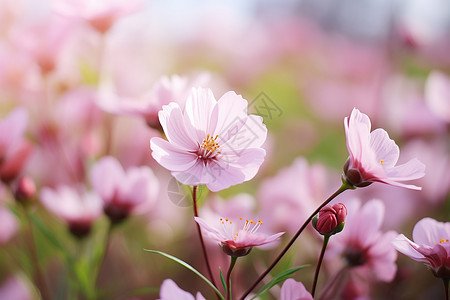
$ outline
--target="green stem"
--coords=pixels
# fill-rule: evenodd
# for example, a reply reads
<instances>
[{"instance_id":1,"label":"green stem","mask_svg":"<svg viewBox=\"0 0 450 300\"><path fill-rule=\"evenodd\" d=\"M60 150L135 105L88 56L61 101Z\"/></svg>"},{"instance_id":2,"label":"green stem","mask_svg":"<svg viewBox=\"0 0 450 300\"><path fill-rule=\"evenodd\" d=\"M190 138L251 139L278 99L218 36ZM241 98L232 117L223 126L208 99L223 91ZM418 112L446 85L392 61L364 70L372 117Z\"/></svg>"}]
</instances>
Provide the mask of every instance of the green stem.
<instances>
[{"instance_id":1,"label":"green stem","mask_svg":"<svg viewBox=\"0 0 450 300\"><path fill-rule=\"evenodd\" d=\"M237 260L237 257L233 256L231 256L230 266L229 266L226 279L227 287L226 292L226 296L225 298L229 300L232 300L231 295L232 295L231 282L231 273L235 264Z\"/></svg>"},{"instance_id":2,"label":"green stem","mask_svg":"<svg viewBox=\"0 0 450 300\"><path fill-rule=\"evenodd\" d=\"M200 226L197 222L195 222L196 224L197 230L199 237L205 262L206 264L209 276L213 285L217 288L217 286L214 280L213 274L210 265L206 248L203 238ZM198 214L197 193L198 186L193 186L193 191L192 191L194 211L194 216L196 217L200 216Z\"/></svg>"},{"instance_id":3,"label":"green stem","mask_svg":"<svg viewBox=\"0 0 450 300\"><path fill-rule=\"evenodd\" d=\"M33 228L30 213L28 210L28 208L23 205L19 205L22 207L26 220L26 225L29 233L28 238L26 241L28 247L26 248L30 249L30 252L32 263L34 270L34 274L36 285L41 293L42 299L51 299L49 291L46 283L44 274L40 264L40 262L34 237Z\"/></svg>"},{"instance_id":4,"label":"green stem","mask_svg":"<svg viewBox=\"0 0 450 300\"><path fill-rule=\"evenodd\" d=\"M330 235L326 235L325 234L322 248L317 265L315 272L314 278L311 295L314 297L315 292L321 265L323 260L325 251L330 237Z\"/></svg>"},{"instance_id":5,"label":"green stem","mask_svg":"<svg viewBox=\"0 0 450 300\"><path fill-rule=\"evenodd\" d=\"M247 290L239 299L242 300L249 295L252 290L261 282L268 273L272 270L285 254L308 225L312 219L319 211L336 197L343 192L348 189L355 189L351 186L344 180L342 186L333 194L318 207L308 218L289 242L273 262L257 279Z\"/></svg>"},{"instance_id":6,"label":"green stem","mask_svg":"<svg viewBox=\"0 0 450 300\"><path fill-rule=\"evenodd\" d=\"M100 272L103 267L107 251L108 251L111 234L114 227L114 226L111 221L108 221L108 226L103 245L102 249L103 250L98 253L98 255L94 257L94 262L97 262L96 267L93 271L93 282L92 291L91 295L94 295L96 298L96 289L98 282Z\"/></svg>"}]
</instances>

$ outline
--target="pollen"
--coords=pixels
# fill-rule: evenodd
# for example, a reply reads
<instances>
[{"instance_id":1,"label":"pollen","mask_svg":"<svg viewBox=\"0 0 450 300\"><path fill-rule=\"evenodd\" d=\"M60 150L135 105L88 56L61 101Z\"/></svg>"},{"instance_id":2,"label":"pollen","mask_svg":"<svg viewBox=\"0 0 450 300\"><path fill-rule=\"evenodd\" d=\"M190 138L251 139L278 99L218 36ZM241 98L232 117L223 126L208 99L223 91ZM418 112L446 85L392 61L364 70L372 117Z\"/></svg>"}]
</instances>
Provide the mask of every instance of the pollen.
<instances>
[{"instance_id":1,"label":"pollen","mask_svg":"<svg viewBox=\"0 0 450 300\"><path fill-rule=\"evenodd\" d=\"M217 134L214 138L209 134L207 134L207 138L203 140L202 145L201 143L201 148L205 149L205 151L210 151L211 153L220 148L220 145L216 142L218 138L218 136Z\"/></svg>"},{"instance_id":2,"label":"pollen","mask_svg":"<svg viewBox=\"0 0 450 300\"><path fill-rule=\"evenodd\" d=\"M440 239L439 241L440 243L444 243L450 241L447 239Z\"/></svg>"},{"instance_id":3,"label":"pollen","mask_svg":"<svg viewBox=\"0 0 450 300\"><path fill-rule=\"evenodd\" d=\"M384 160L382 158L380 161L381 165L385 164L384 163Z\"/></svg>"}]
</instances>

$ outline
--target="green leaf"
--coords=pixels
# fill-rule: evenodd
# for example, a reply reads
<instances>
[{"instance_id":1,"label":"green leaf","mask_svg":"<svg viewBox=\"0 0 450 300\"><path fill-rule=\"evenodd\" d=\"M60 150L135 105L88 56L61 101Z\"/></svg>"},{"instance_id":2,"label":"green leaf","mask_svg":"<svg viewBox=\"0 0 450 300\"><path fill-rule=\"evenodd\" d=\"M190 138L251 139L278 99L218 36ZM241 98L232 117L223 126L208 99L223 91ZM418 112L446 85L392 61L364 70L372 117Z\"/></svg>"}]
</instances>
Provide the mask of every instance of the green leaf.
<instances>
[{"instance_id":1,"label":"green leaf","mask_svg":"<svg viewBox=\"0 0 450 300\"><path fill-rule=\"evenodd\" d=\"M256 298L280 282L283 281L288 278L294 273L301 269L308 267L310 266L308 265L303 265L303 266L292 268L285 271L279 274L270 280L267 284L263 286L259 292L252 298L250 299L252 300Z\"/></svg>"},{"instance_id":2,"label":"green leaf","mask_svg":"<svg viewBox=\"0 0 450 300\"><path fill-rule=\"evenodd\" d=\"M224 279L223 274L220 267L219 268L220 274L220 278L225 292L227 289L226 284Z\"/></svg>"},{"instance_id":3,"label":"green leaf","mask_svg":"<svg viewBox=\"0 0 450 300\"><path fill-rule=\"evenodd\" d=\"M220 299L225 300L223 296L215 286L204 276L198 271L190 265L187 263L169 254L159 251L154 250L144 249L146 251L162 255L180 264L190 270L197 275L209 285L216 293L220 298Z\"/></svg>"}]
</instances>

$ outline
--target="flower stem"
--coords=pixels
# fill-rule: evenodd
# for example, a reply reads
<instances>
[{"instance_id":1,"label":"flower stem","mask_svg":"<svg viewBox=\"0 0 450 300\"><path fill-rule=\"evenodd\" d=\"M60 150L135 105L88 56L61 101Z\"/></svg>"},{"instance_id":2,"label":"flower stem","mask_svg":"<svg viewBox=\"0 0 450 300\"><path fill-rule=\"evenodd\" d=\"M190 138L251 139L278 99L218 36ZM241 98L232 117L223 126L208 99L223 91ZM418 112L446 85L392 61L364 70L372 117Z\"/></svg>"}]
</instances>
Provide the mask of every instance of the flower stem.
<instances>
[{"instance_id":1,"label":"flower stem","mask_svg":"<svg viewBox=\"0 0 450 300\"><path fill-rule=\"evenodd\" d=\"M273 262L257 279L247 290L240 298L242 300L251 293L250 292L263 280L263 279L275 266L281 259L308 225L314 216L325 206L336 197L343 192L348 189L354 189L347 182L343 180L342 186L333 194L326 200L312 213L285 247Z\"/></svg>"},{"instance_id":2,"label":"flower stem","mask_svg":"<svg viewBox=\"0 0 450 300\"><path fill-rule=\"evenodd\" d=\"M97 252L97 255L94 256L94 263L96 263L96 267L93 271L92 269L93 275L93 284L92 289L90 292L90 296L94 296L98 293L96 291L99 278L100 272L103 267L106 255L108 251L112 231L114 227L114 224L108 220L108 227L106 231L103 245L100 251Z\"/></svg>"},{"instance_id":3,"label":"flower stem","mask_svg":"<svg viewBox=\"0 0 450 300\"><path fill-rule=\"evenodd\" d=\"M41 295L42 299L50 299L50 294L46 282L43 271L40 264L41 259L39 259L33 232L33 228L30 213L27 206L21 205L22 209L25 216L28 229L29 233L28 238L26 241L28 247L26 248L30 249L31 258L31 262L34 268L34 274L36 282L36 286L37 286Z\"/></svg>"},{"instance_id":4,"label":"flower stem","mask_svg":"<svg viewBox=\"0 0 450 300\"><path fill-rule=\"evenodd\" d=\"M314 297L315 292L321 265L323 260L325 251L330 237L330 235L326 235L325 234L322 248L317 265L315 272L312 289L311 295Z\"/></svg>"},{"instance_id":5,"label":"flower stem","mask_svg":"<svg viewBox=\"0 0 450 300\"><path fill-rule=\"evenodd\" d=\"M448 287L449 283L449 279L443 278L444 287L445 291L445 299L448 300L449 300L449 289Z\"/></svg>"},{"instance_id":6,"label":"flower stem","mask_svg":"<svg viewBox=\"0 0 450 300\"><path fill-rule=\"evenodd\" d=\"M229 266L226 279L227 287L226 296L225 298L229 300L232 300L231 295L232 295L231 288L231 273L235 264L237 260L237 257L233 256L231 256L230 266Z\"/></svg>"},{"instance_id":7,"label":"flower stem","mask_svg":"<svg viewBox=\"0 0 450 300\"><path fill-rule=\"evenodd\" d=\"M214 280L213 274L210 266L206 248L205 245L201 231L200 225L196 222L197 230L199 237L203 253L204 259L205 260L209 276L213 285L217 288L217 286ZM193 186L192 196L193 196L194 216L196 217L200 216L198 215L197 194L197 190L198 186Z\"/></svg>"}]
</instances>

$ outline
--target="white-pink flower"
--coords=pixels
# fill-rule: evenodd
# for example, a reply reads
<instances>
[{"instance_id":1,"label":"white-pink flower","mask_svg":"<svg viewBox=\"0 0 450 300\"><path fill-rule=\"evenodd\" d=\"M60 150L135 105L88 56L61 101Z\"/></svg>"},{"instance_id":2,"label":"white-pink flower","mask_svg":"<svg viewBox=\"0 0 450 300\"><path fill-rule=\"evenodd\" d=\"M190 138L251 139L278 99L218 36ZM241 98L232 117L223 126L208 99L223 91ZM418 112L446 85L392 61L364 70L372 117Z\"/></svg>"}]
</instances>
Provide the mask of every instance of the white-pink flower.
<instances>
[{"instance_id":1,"label":"white-pink flower","mask_svg":"<svg viewBox=\"0 0 450 300\"><path fill-rule=\"evenodd\" d=\"M394 141L390 139L387 132L380 128L370 132L371 128L371 123L369 117L358 110L354 108L349 119L347 116L344 121L345 130L347 141L347 148L350 155L344 166L345 177L348 183L356 187L363 187L375 182L380 182L396 186L419 190L422 188L412 185L408 185L401 182L420 178L424 176L425 166L416 157L404 164L396 166L399 156L399 148Z\"/></svg>"},{"instance_id":2,"label":"white-pink flower","mask_svg":"<svg viewBox=\"0 0 450 300\"><path fill-rule=\"evenodd\" d=\"M104 33L109 30L116 20L121 17L134 12L143 7L143 0L110 1L102 0L104 1L78 0L60 0L55 2L53 7L54 11L62 15L67 16L78 17L87 20L94 29L101 33Z\"/></svg>"},{"instance_id":3,"label":"white-pink flower","mask_svg":"<svg viewBox=\"0 0 450 300\"><path fill-rule=\"evenodd\" d=\"M260 246L271 243L279 239L283 232L272 235L268 235L263 233L258 233L257 231L262 224L261 220L256 221L250 220L245 220L243 227L239 229L232 220L225 218L220 218L216 227L209 225L206 221L199 217L194 217L195 221L199 224L202 229L209 237L220 245L226 254L237 257L247 255L253 247Z\"/></svg>"},{"instance_id":4,"label":"white-pink flower","mask_svg":"<svg viewBox=\"0 0 450 300\"><path fill-rule=\"evenodd\" d=\"M60 186L54 190L47 187L43 188L40 193L40 199L41 201L47 209L66 222L71 233L78 237L83 237L89 234L93 222L101 216L102 212L102 201L96 194L83 190L81 192L72 187L66 186Z\"/></svg>"},{"instance_id":5,"label":"white-pink flower","mask_svg":"<svg viewBox=\"0 0 450 300\"><path fill-rule=\"evenodd\" d=\"M177 180L186 185L195 185L206 184L211 191L218 191L251 179L255 176L265 157L265 150L260 148L266 139L267 131L261 117L253 115L247 115L248 102L234 92L227 92L219 100L215 99L210 89L198 88L192 90L183 112L178 104L173 102L163 107L159 114L160 122L168 141L156 137L151 139L152 156L157 162L170 171Z\"/></svg>"},{"instance_id":6,"label":"white-pink flower","mask_svg":"<svg viewBox=\"0 0 450 300\"><path fill-rule=\"evenodd\" d=\"M301 282L298 282L291 278L287 279L287 281L286 279L281 288L280 300L313 300L313 296L309 293Z\"/></svg>"},{"instance_id":7,"label":"white-pink flower","mask_svg":"<svg viewBox=\"0 0 450 300\"><path fill-rule=\"evenodd\" d=\"M395 249L416 261L423 262L432 268L431 269L434 275L441 278L450 279L450 222L439 222L431 218L424 218L416 224L413 230L413 241L410 240L402 234L398 235L392 243Z\"/></svg>"},{"instance_id":8,"label":"white-pink flower","mask_svg":"<svg viewBox=\"0 0 450 300\"><path fill-rule=\"evenodd\" d=\"M114 222L119 222L125 219L131 213L136 213L148 211L155 202L159 191L159 184L157 178L149 167L132 167L125 171L117 159L109 156L101 159L92 167L90 174L91 183L95 191L99 194L103 201L104 210L108 217Z\"/></svg>"},{"instance_id":9,"label":"white-pink flower","mask_svg":"<svg viewBox=\"0 0 450 300\"><path fill-rule=\"evenodd\" d=\"M13 213L9 211L6 207L0 206L0 245L7 243L10 239L14 236L18 229L18 223Z\"/></svg>"},{"instance_id":10,"label":"white-pink flower","mask_svg":"<svg viewBox=\"0 0 450 300\"><path fill-rule=\"evenodd\" d=\"M196 296L196 297L178 287L178 286L174 281L170 279L165 279L161 285L160 290L160 300L206 300L199 291Z\"/></svg>"}]
</instances>

